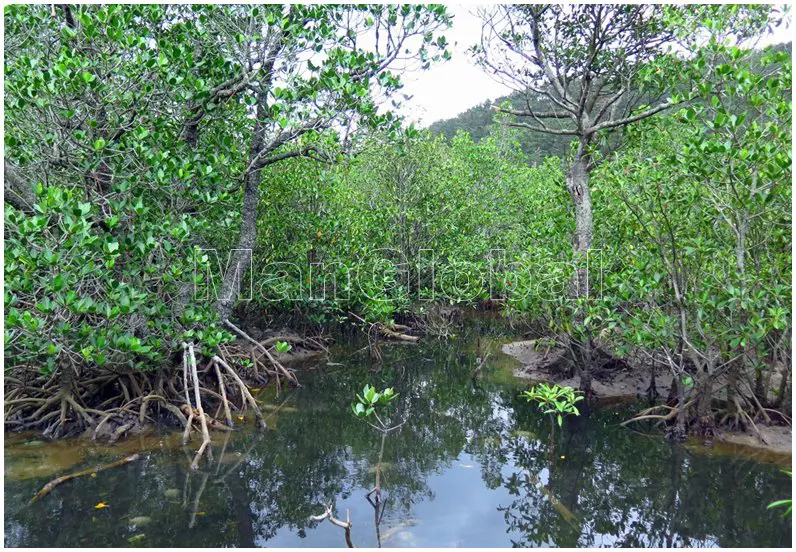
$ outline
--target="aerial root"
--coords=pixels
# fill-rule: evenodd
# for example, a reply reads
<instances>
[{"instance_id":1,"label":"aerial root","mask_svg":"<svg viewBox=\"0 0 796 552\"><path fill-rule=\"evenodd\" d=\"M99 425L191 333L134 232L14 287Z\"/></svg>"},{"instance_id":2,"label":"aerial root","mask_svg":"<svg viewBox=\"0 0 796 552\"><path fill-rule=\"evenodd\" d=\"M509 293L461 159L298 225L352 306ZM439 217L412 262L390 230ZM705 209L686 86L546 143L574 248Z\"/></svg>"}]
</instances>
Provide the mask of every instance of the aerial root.
<instances>
[{"instance_id":1,"label":"aerial root","mask_svg":"<svg viewBox=\"0 0 796 552\"><path fill-rule=\"evenodd\" d=\"M781 411L769 408L764 408L764 411L774 414L780 417L788 426L792 426L792 419Z\"/></svg>"},{"instance_id":2,"label":"aerial root","mask_svg":"<svg viewBox=\"0 0 796 552\"><path fill-rule=\"evenodd\" d=\"M212 448L208 448L210 441L210 437L208 427L201 400L200 387L195 358L193 343L183 344L184 356L187 355L187 362L184 360L184 366L187 364L190 369L194 388L194 395L195 403L194 407L198 413L201 426L202 436L202 443L191 465L192 470L198 469L198 463L203 454L207 449L208 458L212 460Z\"/></svg>"},{"instance_id":3,"label":"aerial root","mask_svg":"<svg viewBox=\"0 0 796 552\"><path fill-rule=\"evenodd\" d=\"M202 445L193 465L197 466L200 457L213 454L208 447L211 430L231 431L234 423L233 412L252 407L261 428L267 424L252 393L244 382L253 375L264 383L265 371L238 373L240 352L245 350L246 360L251 355L255 369L265 366L270 374L277 378L280 389L287 380L297 384L296 376L270 355L269 350L245 346L225 355L225 346L202 367L197 366L194 346L183 343L182 386L178 369L174 371L103 373L81 380L64 371L67 367L59 367L51 374L22 379L12 376L5 376L4 425L15 431L37 429L50 439L87 432L93 440L102 439L114 442L123 438L136 429L165 415L180 424L187 442L195 428L202 436ZM305 346L321 349L321 344L313 345L308 340Z\"/></svg>"},{"instance_id":4,"label":"aerial root","mask_svg":"<svg viewBox=\"0 0 796 552\"><path fill-rule=\"evenodd\" d=\"M230 407L227 397L222 375L220 370L218 367L218 363L214 362L213 364L221 393L222 398L222 402L226 420L228 426L232 427L233 424Z\"/></svg>"},{"instance_id":5,"label":"aerial root","mask_svg":"<svg viewBox=\"0 0 796 552\"><path fill-rule=\"evenodd\" d=\"M252 407L262 429L265 429L266 423L260 409L252 395L236 372L223 360L219 356L214 356L211 362L215 363L217 369L218 365L220 365L227 371L237 384L244 398Z\"/></svg>"},{"instance_id":6,"label":"aerial root","mask_svg":"<svg viewBox=\"0 0 796 552\"><path fill-rule=\"evenodd\" d=\"M637 422L647 420L655 420L659 422L666 422L675 418L680 410L680 408L676 406L662 405L657 405L643 411L638 415L630 419L620 423L621 426L625 426L633 422ZM653 414L657 409L668 410L668 414ZM683 410L686 409L696 401L692 400L683 405Z\"/></svg>"},{"instance_id":7,"label":"aerial root","mask_svg":"<svg viewBox=\"0 0 796 552\"><path fill-rule=\"evenodd\" d=\"M761 443L768 444L766 440L763 437L761 433L752 419L743 409L740 412L742 416L746 418L746 419L750 424L757 436Z\"/></svg>"},{"instance_id":8,"label":"aerial root","mask_svg":"<svg viewBox=\"0 0 796 552\"><path fill-rule=\"evenodd\" d=\"M299 387L299 383L294 373L286 368L279 362L274 357L268 350L267 348L255 340L242 330L226 319L224 323L240 336L263 353L277 371L284 376L295 385Z\"/></svg>"}]
</instances>

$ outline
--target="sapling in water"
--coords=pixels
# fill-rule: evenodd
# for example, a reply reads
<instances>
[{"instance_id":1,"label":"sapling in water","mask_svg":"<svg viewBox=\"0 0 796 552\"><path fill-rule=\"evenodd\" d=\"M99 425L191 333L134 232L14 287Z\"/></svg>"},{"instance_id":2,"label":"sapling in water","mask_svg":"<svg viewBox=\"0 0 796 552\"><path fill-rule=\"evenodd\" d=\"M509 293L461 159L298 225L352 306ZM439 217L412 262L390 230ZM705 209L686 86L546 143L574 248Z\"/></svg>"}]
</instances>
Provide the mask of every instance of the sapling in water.
<instances>
[{"instance_id":1,"label":"sapling in water","mask_svg":"<svg viewBox=\"0 0 796 552\"><path fill-rule=\"evenodd\" d=\"M389 421L386 417L389 405L398 395L391 386L379 392L373 387L366 384L361 394L356 394L357 402L351 404L353 414L381 433L381 444L375 472L376 478L375 486L367 493L366 498L374 509L374 521L378 543L381 547L380 524L384 511L381 495L381 486L382 462L387 433L400 427L405 421L393 426L389 426ZM375 424L368 420L372 417L377 423ZM375 496L375 500L370 497Z\"/></svg>"},{"instance_id":2,"label":"sapling in water","mask_svg":"<svg viewBox=\"0 0 796 552\"><path fill-rule=\"evenodd\" d=\"M380 431L385 433L400 426L401 424L391 427L378 415L377 410L384 411L389 403L398 396L391 387L385 389L380 392L370 385L365 385L362 394L356 394L357 402L351 405L353 411L356 416ZM367 420L372 416L376 420L378 426Z\"/></svg>"},{"instance_id":3,"label":"sapling in water","mask_svg":"<svg viewBox=\"0 0 796 552\"><path fill-rule=\"evenodd\" d=\"M568 414L580 415L580 413L575 404L584 398L580 391L576 391L570 387L560 386L557 384L550 385L545 383L541 383L534 386L529 390L523 392L522 395L529 402L537 402L539 410L550 415L551 426L550 439L550 454L554 455L554 443L555 422L557 421L559 427L563 427L563 417Z\"/></svg>"},{"instance_id":4,"label":"sapling in water","mask_svg":"<svg viewBox=\"0 0 796 552\"><path fill-rule=\"evenodd\" d=\"M546 414L551 414L557 421L560 428L563 424L563 415L569 414L580 415L579 411L575 404L585 398L571 387L562 387L557 384L549 385L545 383L541 383L522 393L528 402L537 402L539 408Z\"/></svg>"}]
</instances>

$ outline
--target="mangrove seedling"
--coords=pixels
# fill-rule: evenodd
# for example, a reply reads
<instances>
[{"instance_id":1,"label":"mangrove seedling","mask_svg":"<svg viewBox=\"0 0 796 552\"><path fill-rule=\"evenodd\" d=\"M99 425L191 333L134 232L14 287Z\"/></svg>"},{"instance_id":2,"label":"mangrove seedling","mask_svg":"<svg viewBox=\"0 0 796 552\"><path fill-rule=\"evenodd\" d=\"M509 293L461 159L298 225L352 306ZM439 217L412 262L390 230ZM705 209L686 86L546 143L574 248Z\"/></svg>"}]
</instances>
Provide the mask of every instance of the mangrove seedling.
<instances>
[{"instance_id":1,"label":"mangrove seedling","mask_svg":"<svg viewBox=\"0 0 796 552\"><path fill-rule=\"evenodd\" d=\"M381 495L382 464L386 439L389 432L402 426L405 421L391 427L379 415L379 411L386 411L387 406L399 395L390 387L378 392L374 387L366 384L363 389L362 394L356 394L357 402L351 404L353 414L381 433L381 444L375 469L375 485L365 496L374 509L374 520L376 531L377 541L381 547L380 523L384 513L384 505ZM378 425L368 421L371 416L375 419Z\"/></svg>"},{"instance_id":2,"label":"mangrove seedling","mask_svg":"<svg viewBox=\"0 0 796 552\"><path fill-rule=\"evenodd\" d=\"M555 417L559 426L563 426L563 416L567 414L579 415L579 411L575 404L585 398L571 387L561 386L557 384L549 385L545 383L541 383L536 385L522 394L528 402L537 402L539 409L545 413Z\"/></svg>"},{"instance_id":3,"label":"mangrove seedling","mask_svg":"<svg viewBox=\"0 0 796 552\"><path fill-rule=\"evenodd\" d=\"M290 343L283 341L277 341L275 345L275 348L277 352L283 354L288 352L292 349L292 345Z\"/></svg>"},{"instance_id":4,"label":"mangrove seedling","mask_svg":"<svg viewBox=\"0 0 796 552\"><path fill-rule=\"evenodd\" d=\"M387 431L394 428L388 428L387 424L378 416L377 409L383 409L398 396L391 387L385 389L379 392L372 386L366 384L363 390L362 394L356 394L357 402L351 404L355 416L368 422L368 418L373 416L378 423L380 427L374 426L381 431Z\"/></svg>"}]
</instances>

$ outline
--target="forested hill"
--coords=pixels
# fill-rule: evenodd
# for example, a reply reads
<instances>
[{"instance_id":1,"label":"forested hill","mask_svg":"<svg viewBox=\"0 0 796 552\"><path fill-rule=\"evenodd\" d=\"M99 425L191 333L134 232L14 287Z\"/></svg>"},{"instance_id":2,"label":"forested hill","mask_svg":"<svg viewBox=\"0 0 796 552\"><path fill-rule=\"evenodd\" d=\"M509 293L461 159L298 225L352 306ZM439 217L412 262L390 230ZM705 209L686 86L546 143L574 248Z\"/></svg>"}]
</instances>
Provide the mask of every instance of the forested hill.
<instances>
[{"instance_id":1,"label":"forested hill","mask_svg":"<svg viewBox=\"0 0 796 552\"><path fill-rule=\"evenodd\" d=\"M444 134L448 140L460 129L469 133L473 140L477 142L488 135L494 123L495 112L491 109L491 105L498 105L509 100L515 108L520 109L525 108L525 101L522 93L517 92L494 100L488 100L467 110L452 118L436 121L429 126L429 130L435 134ZM518 135L523 152L532 159L542 159L547 156L562 156L568 152L571 137L550 135L533 132L523 132Z\"/></svg>"},{"instance_id":2,"label":"forested hill","mask_svg":"<svg viewBox=\"0 0 796 552\"><path fill-rule=\"evenodd\" d=\"M525 107L525 97L520 91L493 100L488 100L467 110L452 118L435 121L428 128L433 134L443 134L448 140L459 130L463 130L469 133L473 140L477 142L490 133L490 128L495 124L494 119L495 112L491 109L491 105L498 105L509 100L516 109L521 109ZM523 151L531 160L540 160L547 156L562 156L568 153L571 138L566 136L557 136L532 132L522 132L517 135ZM775 51L792 52L792 42L778 44L773 46Z\"/></svg>"}]
</instances>

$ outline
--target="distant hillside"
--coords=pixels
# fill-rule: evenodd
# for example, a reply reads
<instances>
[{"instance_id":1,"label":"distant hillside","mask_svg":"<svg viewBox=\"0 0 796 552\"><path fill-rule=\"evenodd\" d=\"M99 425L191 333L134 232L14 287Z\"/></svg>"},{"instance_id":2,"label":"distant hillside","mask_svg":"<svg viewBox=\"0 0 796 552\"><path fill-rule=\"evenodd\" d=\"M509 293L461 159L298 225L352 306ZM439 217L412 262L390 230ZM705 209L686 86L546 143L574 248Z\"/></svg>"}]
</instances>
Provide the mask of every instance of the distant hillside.
<instances>
[{"instance_id":1,"label":"distant hillside","mask_svg":"<svg viewBox=\"0 0 796 552\"><path fill-rule=\"evenodd\" d=\"M494 118L495 112L489 107L494 104L500 104L509 100L515 108L520 109L525 107L523 96L519 93L515 93L492 101L486 101L465 111L453 118L437 121L429 125L429 130L436 134L443 134L449 139L460 129L469 133L473 140L477 142L489 135L490 129L494 124ZM521 131L520 136L520 141L523 152L532 160L539 160L545 157L554 155L562 156L569 152L570 138L545 134L529 131Z\"/></svg>"},{"instance_id":2,"label":"distant hillside","mask_svg":"<svg viewBox=\"0 0 796 552\"><path fill-rule=\"evenodd\" d=\"M455 117L434 122L428 128L433 134L444 134L448 140L460 129L466 131L476 142L489 135L490 129L495 123L494 118L495 112L490 109L491 105L509 101L517 109L526 108L524 94L516 92L492 101L486 101L461 113ZM531 162L535 162L547 156L563 156L569 153L571 138L564 136L558 136L525 130L521 130L519 134L521 147ZM772 45L772 50L786 52L790 55L792 51L792 44L789 42ZM547 106L540 105L544 110Z\"/></svg>"}]
</instances>

